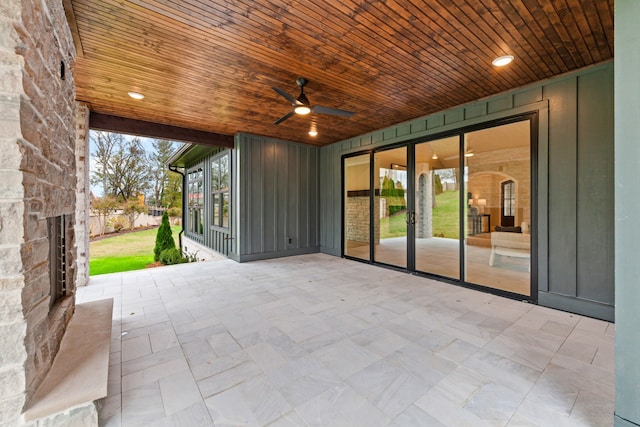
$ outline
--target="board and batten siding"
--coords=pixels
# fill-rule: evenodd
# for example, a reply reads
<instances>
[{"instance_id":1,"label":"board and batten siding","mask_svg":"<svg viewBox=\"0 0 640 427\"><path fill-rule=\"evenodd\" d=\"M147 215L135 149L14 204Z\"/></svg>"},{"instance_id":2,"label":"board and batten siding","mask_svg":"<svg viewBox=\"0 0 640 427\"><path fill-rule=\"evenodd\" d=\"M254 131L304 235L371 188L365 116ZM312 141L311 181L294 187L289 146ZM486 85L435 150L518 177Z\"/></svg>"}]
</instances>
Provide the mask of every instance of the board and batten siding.
<instances>
[{"instance_id":1,"label":"board and batten siding","mask_svg":"<svg viewBox=\"0 0 640 427\"><path fill-rule=\"evenodd\" d=\"M228 256L234 251L234 240L232 237L232 218L230 218L230 227L226 228L222 227L212 226L212 209L213 211L211 192L212 188L211 183L211 161L220 153L226 150L226 148L212 148L207 154L200 157L198 161L190 164L185 169L185 174L199 167L203 167L204 209L203 221L204 225L204 231L202 235L189 232L189 224L185 224L184 229L184 237L213 250L223 255ZM183 205L187 212L186 217L188 222L188 205L186 179L183 184ZM198 248L192 249L193 245L188 242L183 246L188 253L198 255ZM230 164L233 165L234 150L229 150L230 154ZM232 191L229 196L233 198ZM230 173L233 174L233 168Z\"/></svg>"},{"instance_id":2,"label":"board and batten siding","mask_svg":"<svg viewBox=\"0 0 640 427\"><path fill-rule=\"evenodd\" d=\"M538 112L538 151L537 162L538 302L542 305L612 321L614 316L614 163L613 62L610 61L442 112L423 117L320 148L320 243L322 252L340 257L342 241L341 156L405 141L410 141L494 120L531 112Z\"/></svg>"},{"instance_id":3,"label":"board and batten siding","mask_svg":"<svg viewBox=\"0 0 640 427\"><path fill-rule=\"evenodd\" d=\"M234 250L229 257L240 262L318 252L320 248L319 227L319 151L317 147L260 136L239 133L235 137L235 144L233 165L235 170L232 183L234 215L237 217Z\"/></svg>"}]
</instances>

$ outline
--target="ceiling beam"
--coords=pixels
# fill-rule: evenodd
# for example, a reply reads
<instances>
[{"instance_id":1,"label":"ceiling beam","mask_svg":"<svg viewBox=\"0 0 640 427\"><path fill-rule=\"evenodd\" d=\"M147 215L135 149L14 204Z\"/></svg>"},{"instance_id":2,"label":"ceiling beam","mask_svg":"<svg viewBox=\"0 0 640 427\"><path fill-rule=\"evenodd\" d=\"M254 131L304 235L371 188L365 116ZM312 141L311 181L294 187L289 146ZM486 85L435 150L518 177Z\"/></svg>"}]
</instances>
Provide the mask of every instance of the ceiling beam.
<instances>
[{"instance_id":1,"label":"ceiling beam","mask_svg":"<svg viewBox=\"0 0 640 427\"><path fill-rule=\"evenodd\" d=\"M144 137L148 137L193 143L201 145L234 148L234 137L231 135L226 135L185 128L108 115L99 113L91 112L89 124L91 129L120 133L129 134Z\"/></svg>"}]
</instances>

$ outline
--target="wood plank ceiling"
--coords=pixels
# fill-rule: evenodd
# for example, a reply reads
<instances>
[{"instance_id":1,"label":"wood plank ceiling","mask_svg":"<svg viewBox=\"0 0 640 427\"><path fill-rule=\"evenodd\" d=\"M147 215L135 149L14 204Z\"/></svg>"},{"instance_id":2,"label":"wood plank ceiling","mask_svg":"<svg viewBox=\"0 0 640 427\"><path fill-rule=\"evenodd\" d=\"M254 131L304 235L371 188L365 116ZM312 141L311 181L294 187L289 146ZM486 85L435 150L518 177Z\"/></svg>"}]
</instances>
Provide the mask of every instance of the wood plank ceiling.
<instances>
[{"instance_id":1,"label":"wood plank ceiling","mask_svg":"<svg viewBox=\"0 0 640 427\"><path fill-rule=\"evenodd\" d=\"M185 0L64 0L79 49L74 69L78 100L88 102L93 112L229 135L246 132L319 145L331 143L613 58L613 0L435 0L413 1L387 0L370 1L354 0ZM290 103L271 89L274 85L297 98L299 89L294 82L300 75L310 80L304 91L312 103L353 111L352 118L326 115L295 116L276 126L272 123L292 109ZM515 56L514 63L500 69L491 65L493 58L507 54ZM127 94L130 90L145 94L144 100L133 100ZM307 135L313 119L317 123L318 137Z\"/></svg>"}]
</instances>

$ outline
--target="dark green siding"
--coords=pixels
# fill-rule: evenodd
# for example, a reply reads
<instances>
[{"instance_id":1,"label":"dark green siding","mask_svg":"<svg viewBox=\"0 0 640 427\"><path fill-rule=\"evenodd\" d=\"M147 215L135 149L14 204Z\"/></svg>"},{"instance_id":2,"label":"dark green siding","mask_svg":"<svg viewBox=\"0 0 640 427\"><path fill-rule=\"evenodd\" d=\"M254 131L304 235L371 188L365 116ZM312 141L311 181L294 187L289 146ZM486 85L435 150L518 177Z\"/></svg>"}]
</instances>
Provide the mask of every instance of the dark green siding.
<instances>
[{"instance_id":1,"label":"dark green siding","mask_svg":"<svg viewBox=\"0 0 640 427\"><path fill-rule=\"evenodd\" d=\"M318 147L247 134L237 134L236 138L235 159L234 165L237 171L234 192L238 217L235 238L237 245L230 257L239 261L247 261L315 252L319 252L319 202L318 167L320 153Z\"/></svg>"},{"instance_id":2,"label":"dark green siding","mask_svg":"<svg viewBox=\"0 0 640 427\"><path fill-rule=\"evenodd\" d=\"M613 211L613 62L608 62L490 98L343 141L321 148L321 172L319 176L321 193L321 250L327 254L341 255L341 213L342 205L340 188L341 160L342 155L423 137L497 119L534 111L538 111L538 267L538 303L613 321L614 294Z\"/></svg>"}]
</instances>

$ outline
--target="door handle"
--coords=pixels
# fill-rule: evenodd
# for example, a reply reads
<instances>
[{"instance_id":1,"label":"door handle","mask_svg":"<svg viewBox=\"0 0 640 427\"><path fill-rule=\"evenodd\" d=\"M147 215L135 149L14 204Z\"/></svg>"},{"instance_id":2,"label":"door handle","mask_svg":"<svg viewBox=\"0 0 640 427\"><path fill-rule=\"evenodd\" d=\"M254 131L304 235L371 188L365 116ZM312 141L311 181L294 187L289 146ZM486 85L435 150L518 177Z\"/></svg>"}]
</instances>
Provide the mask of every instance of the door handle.
<instances>
[{"instance_id":1,"label":"door handle","mask_svg":"<svg viewBox=\"0 0 640 427\"><path fill-rule=\"evenodd\" d=\"M407 211L406 216L406 223L409 225L415 225L416 221L415 211Z\"/></svg>"}]
</instances>

